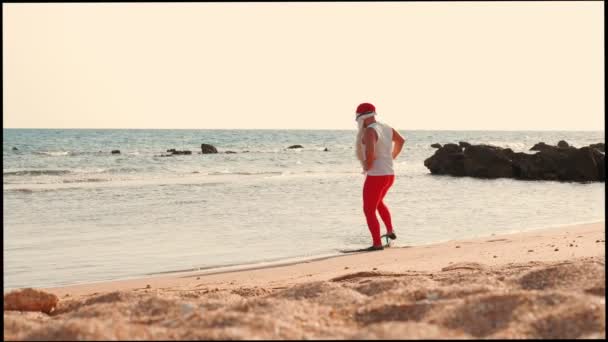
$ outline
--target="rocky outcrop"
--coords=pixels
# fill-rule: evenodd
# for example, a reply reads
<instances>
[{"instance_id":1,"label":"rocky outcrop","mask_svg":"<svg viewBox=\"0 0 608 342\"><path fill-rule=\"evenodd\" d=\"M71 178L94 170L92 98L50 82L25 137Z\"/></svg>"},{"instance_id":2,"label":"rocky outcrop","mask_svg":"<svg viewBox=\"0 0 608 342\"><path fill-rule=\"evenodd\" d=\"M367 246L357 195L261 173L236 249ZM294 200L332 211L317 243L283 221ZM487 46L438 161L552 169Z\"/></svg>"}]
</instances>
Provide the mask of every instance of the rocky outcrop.
<instances>
[{"instance_id":1,"label":"rocky outcrop","mask_svg":"<svg viewBox=\"0 0 608 342\"><path fill-rule=\"evenodd\" d=\"M291 149L303 148L303 146L301 145L292 145L286 148Z\"/></svg>"},{"instance_id":2,"label":"rocky outcrop","mask_svg":"<svg viewBox=\"0 0 608 342\"><path fill-rule=\"evenodd\" d=\"M432 148L441 148L442 146L442 145L438 143L435 143L430 145Z\"/></svg>"},{"instance_id":3,"label":"rocky outcrop","mask_svg":"<svg viewBox=\"0 0 608 342\"><path fill-rule=\"evenodd\" d=\"M604 143L598 143L596 144L592 144L588 146L588 147L597 149L602 152L605 152L605 147Z\"/></svg>"},{"instance_id":4,"label":"rocky outcrop","mask_svg":"<svg viewBox=\"0 0 608 342\"><path fill-rule=\"evenodd\" d=\"M170 149L165 152L171 153L171 155L191 155L192 153L192 151L186 150L181 151L174 149Z\"/></svg>"},{"instance_id":5,"label":"rocky outcrop","mask_svg":"<svg viewBox=\"0 0 608 342\"><path fill-rule=\"evenodd\" d=\"M207 144L201 144L201 150L202 154L209 154L218 153L217 149L215 146Z\"/></svg>"},{"instance_id":6,"label":"rocky outcrop","mask_svg":"<svg viewBox=\"0 0 608 342\"><path fill-rule=\"evenodd\" d=\"M424 161L424 165L434 174L443 174L457 176L466 176L482 178L512 178L528 180L549 180L582 182L597 181L605 181L605 155L598 148L584 147L578 148L571 146L566 141L560 141L556 147L541 142L533 146L530 150L539 151L534 154L515 152L508 148L503 148L489 145L451 144L447 144L435 151L434 155Z\"/></svg>"}]
</instances>

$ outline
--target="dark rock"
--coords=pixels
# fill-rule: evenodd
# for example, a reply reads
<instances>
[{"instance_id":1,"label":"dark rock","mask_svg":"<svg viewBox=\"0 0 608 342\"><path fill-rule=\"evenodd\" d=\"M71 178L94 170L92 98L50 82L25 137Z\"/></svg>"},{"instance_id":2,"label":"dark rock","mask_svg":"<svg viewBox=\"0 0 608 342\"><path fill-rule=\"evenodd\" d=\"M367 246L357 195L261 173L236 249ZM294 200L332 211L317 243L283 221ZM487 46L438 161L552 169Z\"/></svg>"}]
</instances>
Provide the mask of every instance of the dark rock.
<instances>
[{"instance_id":1,"label":"dark rock","mask_svg":"<svg viewBox=\"0 0 608 342\"><path fill-rule=\"evenodd\" d=\"M465 176L464 167L464 155L460 146L453 144L447 144L435 151L434 155L424 161L424 165L434 174L444 174L456 176Z\"/></svg>"},{"instance_id":2,"label":"dark rock","mask_svg":"<svg viewBox=\"0 0 608 342\"><path fill-rule=\"evenodd\" d=\"M209 154L218 153L217 148L213 146L208 144L201 144L201 150L203 154Z\"/></svg>"},{"instance_id":3,"label":"dark rock","mask_svg":"<svg viewBox=\"0 0 608 342\"><path fill-rule=\"evenodd\" d=\"M121 153L120 150L112 150L111 153L114 154L120 154Z\"/></svg>"},{"instance_id":4,"label":"dark rock","mask_svg":"<svg viewBox=\"0 0 608 342\"><path fill-rule=\"evenodd\" d=\"M446 174L456 176L468 176L482 178L498 178L503 177L530 180L549 180L582 182L595 181L605 181L605 154L598 149L589 147L575 148L561 141L561 147L553 146L542 143L537 144L531 149L539 151L534 154L516 153L512 150L489 145L468 145L462 151L462 145L447 144L437 150L434 155L424 161L424 165L434 174Z\"/></svg>"},{"instance_id":5,"label":"dark rock","mask_svg":"<svg viewBox=\"0 0 608 342\"><path fill-rule=\"evenodd\" d=\"M560 148L567 148L571 146L565 141L563 140L560 140L557 145Z\"/></svg>"},{"instance_id":6,"label":"dark rock","mask_svg":"<svg viewBox=\"0 0 608 342\"><path fill-rule=\"evenodd\" d=\"M326 148L322 151L327 152L329 151L328 148Z\"/></svg>"},{"instance_id":7,"label":"dark rock","mask_svg":"<svg viewBox=\"0 0 608 342\"><path fill-rule=\"evenodd\" d=\"M229 154L235 154L238 152L231 151L227 151L224 153Z\"/></svg>"},{"instance_id":8,"label":"dark rock","mask_svg":"<svg viewBox=\"0 0 608 342\"><path fill-rule=\"evenodd\" d=\"M435 143L430 145L432 148L441 148L442 146L442 145L438 143Z\"/></svg>"},{"instance_id":9,"label":"dark rock","mask_svg":"<svg viewBox=\"0 0 608 342\"><path fill-rule=\"evenodd\" d=\"M292 145L286 148L290 149L303 148L303 146L301 145Z\"/></svg>"},{"instance_id":10,"label":"dark rock","mask_svg":"<svg viewBox=\"0 0 608 342\"><path fill-rule=\"evenodd\" d=\"M471 144L467 142L460 141L459 144L460 147L465 148L471 146Z\"/></svg>"},{"instance_id":11,"label":"dark rock","mask_svg":"<svg viewBox=\"0 0 608 342\"><path fill-rule=\"evenodd\" d=\"M467 176L483 178L499 178L504 177L508 178L513 176L513 168L510 159L502 152L503 148L487 145L469 145L464 152L464 171Z\"/></svg>"},{"instance_id":12,"label":"dark rock","mask_svg":"<svg viewBox=\"0 0 608 342\"><path fill-rule=\"evenodd\" d=\"M12 147L12 151L16 151L19 149L16 147Z\"/></svg>"},{"instance_id":13,"label":"dark rock","mask_svg":"<svg viewBox=\"0 0 608 342\"><path fill-rule=\"evenodd\" d=\"M174 149L170 149L165 152L171 153L171 155L191 155L192 153L192 151L186 150L181 151Z\"/></svg>"},{"instance_id":14,"label":"dark rock","mask_svg":"<svg viewBox=\"0 0 608 342\"><path fill-rule=\"evenodd\" d=\"M548 145L543 142L540 142L536 144L531 148L529 149L532 151L540 151L550 149L555 149L555 147Z\"/></svg>"},{"instance_id":15,"label":"dark rock","mask_svg":"<svg viewBox=\"0 0 608 342\"><path fill-rule=\"evenodd\" d=\"M589 145L590 148L594 148L597 149L602 152L605 152L605 147L604 143L596 143L598 144L593 144Z\"/></svg>"}]
</instances>

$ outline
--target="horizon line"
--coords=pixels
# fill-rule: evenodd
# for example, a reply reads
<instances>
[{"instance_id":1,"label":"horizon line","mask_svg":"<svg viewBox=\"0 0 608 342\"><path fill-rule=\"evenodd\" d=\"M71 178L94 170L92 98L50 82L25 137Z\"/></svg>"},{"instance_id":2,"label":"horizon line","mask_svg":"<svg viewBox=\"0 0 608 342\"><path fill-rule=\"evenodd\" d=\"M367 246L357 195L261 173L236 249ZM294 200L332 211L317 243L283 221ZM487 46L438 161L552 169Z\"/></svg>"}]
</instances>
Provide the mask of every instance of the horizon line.
<instances>
[{"instance_id":1,"label":"horizon line","mask_svg":"<svg viewBox=\"0 0 608 342\"><path fill-rule=\"evenodd\" d=\"M53 130L307 130L330 131L342 130L345 131L356 131L358 128L353 128L349 129L345 128L127 128L112 128L72 127L68 128L60 127L3 127L3 129L30 129ZM536 132L553 131L584 132L604 132L604 129L436 129L418 128L406 129L398 128L399 130L406 131L492 131L503 132L532 131Z\"/></svg>"}]
</instances>

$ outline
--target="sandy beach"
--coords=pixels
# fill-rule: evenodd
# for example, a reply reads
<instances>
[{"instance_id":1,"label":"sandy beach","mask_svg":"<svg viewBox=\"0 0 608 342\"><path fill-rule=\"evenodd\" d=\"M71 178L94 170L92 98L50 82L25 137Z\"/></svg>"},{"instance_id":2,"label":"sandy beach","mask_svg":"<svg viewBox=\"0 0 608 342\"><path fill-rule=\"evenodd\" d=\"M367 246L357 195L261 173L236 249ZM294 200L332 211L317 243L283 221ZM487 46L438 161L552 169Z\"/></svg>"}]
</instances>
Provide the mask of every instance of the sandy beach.
<instances>
[{"instance_id":1,"label":"sandy beach","mask_svg":"<svg viewBox=\"0 0 608 342\"><path fill-rule=\"evenodd\" d=\"M58 297L58 304L50 314L7 310L5 300L4 333L6 340L211 339L312 339L523 338L605 338L605 222L599 222L419 246L406 246L407 233L402 232L396 245L383 251L351 254L317 260L236 270L215 270L178 273L146 278L42 289Z\"/></svg>"}]
</instances>

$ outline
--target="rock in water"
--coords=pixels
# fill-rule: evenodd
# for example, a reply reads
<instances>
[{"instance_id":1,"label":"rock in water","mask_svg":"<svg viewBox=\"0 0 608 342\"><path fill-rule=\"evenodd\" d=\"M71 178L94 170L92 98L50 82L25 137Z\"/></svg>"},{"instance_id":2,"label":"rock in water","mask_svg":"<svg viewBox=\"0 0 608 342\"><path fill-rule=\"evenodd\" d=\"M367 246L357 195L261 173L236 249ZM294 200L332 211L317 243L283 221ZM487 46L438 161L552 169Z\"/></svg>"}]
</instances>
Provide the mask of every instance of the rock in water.
<instances>
[{"instance_id":1,"label":"rock in water","mask_svg":"<svg viewBox=\"0 0 608 342\"><path fill-rule=\"evenodd\" d=\"M12 151L16 151L19 149L16 147L12 147Z\"/></svg>"},{"instance_id":2,"label":"rock in water","mask_svg":"<svg viewBox=\"0 0 608 342\"><path fill-rule=\"evenodd\" d=\"M560 148L566 148L571 146L565 141L563 140L560 140L557 145Z\"/></svg>"},{"instance_id":3,"label":"rock in water","mask_svg":"<svg viewBox=\"0 0 608 342\"><path fill-rule=\"evenodd\" d=\"M589 145L590 148L594 148L597 149L602 152L605 152L605 147L604 143L596 143L598 144L593 144Z\"/></svg>"},{"instance_id":4,"label":"rock in water","mask_svg":"<svg viewBox=\"0 0 608 342\"><path fill-rule=\"evenodd\" d=\"M538 152L534 154L529 154L520 152L516 153L512 150L489 145L466 145L461 142L460 146L455 144L447 144L435 151L434 155L424 161L424 165L434 174L444 174L456 176L466 176L482 178L497 178L501 177L532 180L549 180L582 182L597 181L605 181L605 155L598 148L586 147L578 148L571 146L566 141L560 141L559 146L553 146L540 142L530 149Z\"/></svg>"},{"instance_id":5,"label":"rock in water","mask_svg":"<svg viewBox=\"0 0 608 342\"><path fill-rule=\"evenodd\" d=\"M120 154L121 153L120 150L112 150L111 153L114 154Z\"/></svg>"},{"instance_id":6,"label":"rock in water","mask_svg":"<svg viewBox=\"0 0 608 342\"><path fill-rule=\"evenodd\" d=\"M503 153L502 148L486 145L469 145L464 152L464 170L466 175L469 176L481 178L500 178L502 177L509 178L513 176L513 170L511 160Z\"/></svg>"},{"instance_id":7,"label":"rock in water","mask_svg":"<svg viewBox=\"0 0 608 342\"><path fill-rule=\"evenodd\" d=\"M292 145L287 148L290 149L303 148L303 146L301 145Z\"/></svg>"},{"instance_id":8,"label":"rock in water","mask_svg":"<svg viewBox=\"0 0 608 342\"><path fill-rule=\"evenodd\" d=\"M201 144L201 150L203 154L209 154L218 153L217 149L213 145L205 144Z\"/></svg>"},{"instance_id":9,"label":"rock in water","mask_svg":"<svg viewBox=\"0 0 608 342\"><path fill-rule=\"evenodd\" d=\"M435 143L430 145L432 148L441 148L442 146L442 145L438 143Z\"/></svg>"},{"instance_id":10,"label":"rock in water","mask_svg":"<svg viewBox=\"0 0 608 342\"><path fill-rule=\"evenodd\" d=\"M437 149L434 154L434 155L424 161L424 165L434 174L443 174L457 176L465 176L464 167L464 156L461 146L454 144L447 144L442 147Z\"/></svg>"},{"instance_id":11,"label":"rock in water","mask_svg":"<svg viewBox=\"0 0 608 342\"><path fill-rule=\"evenodd\" d=\"M37 290L27 288L20 290L14 291L4 295L4 310L31 311L38 312L51 313L57 305L59 299L56 295Z\"/></svg>"}]
</instances>

